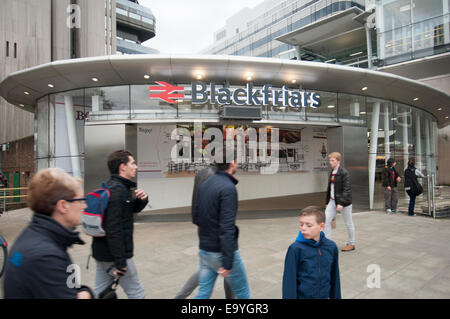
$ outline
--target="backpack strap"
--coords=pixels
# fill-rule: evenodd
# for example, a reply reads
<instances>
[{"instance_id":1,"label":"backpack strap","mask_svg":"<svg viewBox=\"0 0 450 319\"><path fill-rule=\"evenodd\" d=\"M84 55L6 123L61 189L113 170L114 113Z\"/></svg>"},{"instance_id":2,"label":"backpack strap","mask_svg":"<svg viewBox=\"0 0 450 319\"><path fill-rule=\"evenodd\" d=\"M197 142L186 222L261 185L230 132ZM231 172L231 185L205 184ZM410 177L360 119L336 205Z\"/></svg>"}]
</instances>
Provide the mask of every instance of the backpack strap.
<instances>
[{"instance_id":1,"label":"backpack strap","mask_svg":"<svg viewBox=\"0 0 450 319\"><path fill-rule=\"evenodd\" d=\"M118 183L114 185L111 186L106 183L107 182L102 182L102 188L106 188L110 190L113 188L118 186L121 187L122 191L122 204L123 206L126 202L128 195L127 188L126 190L125 186L120 183Z\"/></svg>"}]
</instances>

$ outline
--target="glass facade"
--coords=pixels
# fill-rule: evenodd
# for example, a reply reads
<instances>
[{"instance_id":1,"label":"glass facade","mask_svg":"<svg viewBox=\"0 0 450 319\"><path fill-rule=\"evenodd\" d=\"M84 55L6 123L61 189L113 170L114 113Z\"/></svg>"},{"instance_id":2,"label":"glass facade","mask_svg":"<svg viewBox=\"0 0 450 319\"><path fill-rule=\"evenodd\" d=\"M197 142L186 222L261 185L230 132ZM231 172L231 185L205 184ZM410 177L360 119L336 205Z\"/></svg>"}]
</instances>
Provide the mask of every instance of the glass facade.
<instances>
[{"instance_id":1,"label":"glass facade","mask_svg":"<svg viewBox=\"0 0 450 319\"><path fill-rule=\"evenodd\" d=\"M378 55L383 61L383 65L388 65L432 55L447 52L450 45L450 24L449 5L448 0L430 0L424 1L402 0L384 0L376 2L377 18Z\"/></svg>"},{"instance_id":2,"label":"glass facade","mask_svg":"<svg viewBox=\"0 0 450 319\"><path fill-rule=\"evenodd\" d=\"M185 98L174 103L149 98L149 85L124 85L121 86L90 88L54 94L42 98L38 101L36 111L36 160L38 169L55 166L61 167L70 172L75 172L74 163L78 161L82 174L84 151L84 128L85 120L103 122L125 122L142 123L161 120L166 123L184 121L190 122L199 121L226 125L227 121L220 118L221 106L217 103L192 104L190 100L191 91L185 90ZM314 91L320 95L321 104L317 107L262 106L262 120L266 123L272 121L278 126L290 125L290 130L307 125L313 125L322 127L344 125L367 127L369 156L376 156L376 183L380 183L382 169L388 157L394 157L397 161L397 169L403 170L409 157L415 157L418 168L425 174L435 173L435 161L434 138L437 129L436 121L431 114L419 109L392 101L356 95L319 91ZM258 125L258 121L237 120L242 125ZM69 148L70 139L75 139L78 145L76 149ZM375 152L370 151L371 142L376 144ZM73 128L69 125L72 120L75 124ZM381 188L376 186L375 192L379 192ZM377 130L377 134L373 134L372 130Z\"/></svg>"},{"instance_id":3,"label":"glass facade","mask_svg":"<svg viewBox=\"0 0 450 319\"><path fill-rule=\"evenodd\" d=\"M437 129L435 119L428 113L408 105L372 98L366 99L367 107L368 137L369 145L376 142L377 146L374 153L369 150L369 156L376 157L375 180L375 198L383 198L382 178L381 174L388 158L394 158L397 163L396 168L402 177L403 172L407 165L408 159L414 158L416 163L416 168L426 175L435 174L435 165L436 159L434 147L434 140ZM399 183L399 192L400 196L404 196L403 183ZM376 209L384 209L382 201L374 204ZM376 135L372 130L377 130ZM379 114L377 117L373 114Z\"/></svg>"},{"instance_id":4,"label":"glass facade","mask_svg":"<svg viewBox=\"0 0 450 319\"><path fill-rule=\"evenodd\" d=\"M212 54L219 54L260 57L284 57L285 52L293 48L293 46L275 40L277 37L310 24L330 15L337 12L343 11L352 7L364 8L364 1L315 0L285 1L262 16L248 23L248 28L216 45L210 52ZM306 60L315 60L311 57Z\"/></svg>"}]
</instances>

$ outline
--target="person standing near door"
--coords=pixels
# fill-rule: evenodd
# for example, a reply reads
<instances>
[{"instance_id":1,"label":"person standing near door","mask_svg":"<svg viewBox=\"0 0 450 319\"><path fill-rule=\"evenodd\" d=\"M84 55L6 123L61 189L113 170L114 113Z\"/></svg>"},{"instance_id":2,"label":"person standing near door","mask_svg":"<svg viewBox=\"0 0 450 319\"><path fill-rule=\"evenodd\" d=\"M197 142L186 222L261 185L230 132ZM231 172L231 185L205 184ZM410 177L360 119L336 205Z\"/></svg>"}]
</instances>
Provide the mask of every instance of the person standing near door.
<instances>
[{"instance_id":1,"label":"person standing near door","mask_svg":"<svg viewBox=\"0 0 450 319\"><path fill-rule=\"evenodd\" d=\"M328 155L329 163L332 169L329 175L326 199L327 203L326 212L325 210L326 218L324 232L326 237L330 239L332 234L331 225L332 221L338 212L342 213L347 230L348 236L348 241L346 245L342 250L342 251L346 252L355 250L355 229L352 218L352 193L350 175L346 169L340 165L342 158L341 154L337 152L333 152Z\"/></svg>"},{"instance_id":2,"label":"person standing near door","mask_svg":"<svg viewBox=\"0 0 450 319\"><path fill-rule=\"evenodd\" d=\"M382 182L384 189L384 199L385 209L388 214L391 215L396 213L398 201L398 192L397 185L401 180L400 176L395 168L396 162L394 158L389 158L383 172L382 178L383 176Z\"/></svg>"}]
</instances>

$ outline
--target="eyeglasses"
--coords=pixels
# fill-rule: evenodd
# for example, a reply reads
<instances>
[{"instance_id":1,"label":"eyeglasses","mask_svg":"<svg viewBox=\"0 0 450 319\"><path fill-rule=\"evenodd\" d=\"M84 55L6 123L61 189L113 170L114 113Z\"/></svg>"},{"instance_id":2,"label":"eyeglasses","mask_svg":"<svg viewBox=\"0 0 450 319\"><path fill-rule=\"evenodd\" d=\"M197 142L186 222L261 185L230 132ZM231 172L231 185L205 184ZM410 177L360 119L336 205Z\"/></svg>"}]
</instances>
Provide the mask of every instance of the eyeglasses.
<instances>
[{"instance_id":1,"label":"eyeglasses","mask_svg":"<svg viewBox=\"0 0 450 319\"><path fill-rule=\"evenodd\" d=\"M70 202L82 201L86 201L86 198L74 198L72 199L65 199L65 201Z\"/></svg>"}]
</instances>

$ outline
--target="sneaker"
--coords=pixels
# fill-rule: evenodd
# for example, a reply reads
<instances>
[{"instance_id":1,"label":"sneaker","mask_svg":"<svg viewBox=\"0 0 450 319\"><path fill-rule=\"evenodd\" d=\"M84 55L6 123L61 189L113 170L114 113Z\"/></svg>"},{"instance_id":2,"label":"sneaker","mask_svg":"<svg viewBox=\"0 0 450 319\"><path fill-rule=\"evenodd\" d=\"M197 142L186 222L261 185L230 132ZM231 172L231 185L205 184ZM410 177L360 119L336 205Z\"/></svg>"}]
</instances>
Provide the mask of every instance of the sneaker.
<instances>
[{"instance_id":1,"label":"sneaker","mask_svg":"<svg viewBox=\"0 0 450 319\"><path fill-rule=\"evenodd\" d=\"M392 214L396 214L397 212L397 211L393 209L392 212Z\"/></svg>"},{"instance_id":2,"label":"sneaker","mask_svg":"<svg viewBox=\"0 0 450 319\"><path fill-rule=\"evenodd\" d=\"M414 217L418 215L414 213L415 214L409 214L408 216Z\"/></svg>"},{"instance_id":3,"label":"sneaker","mask_svg":"<svg viewBox=\"0 0 450 319\"><path fill-rule=\"evenodd\" d=\"M386 210L387 214L391 215L392 213L391 209L388 209Z\"/></svg>"}]
</instances>

